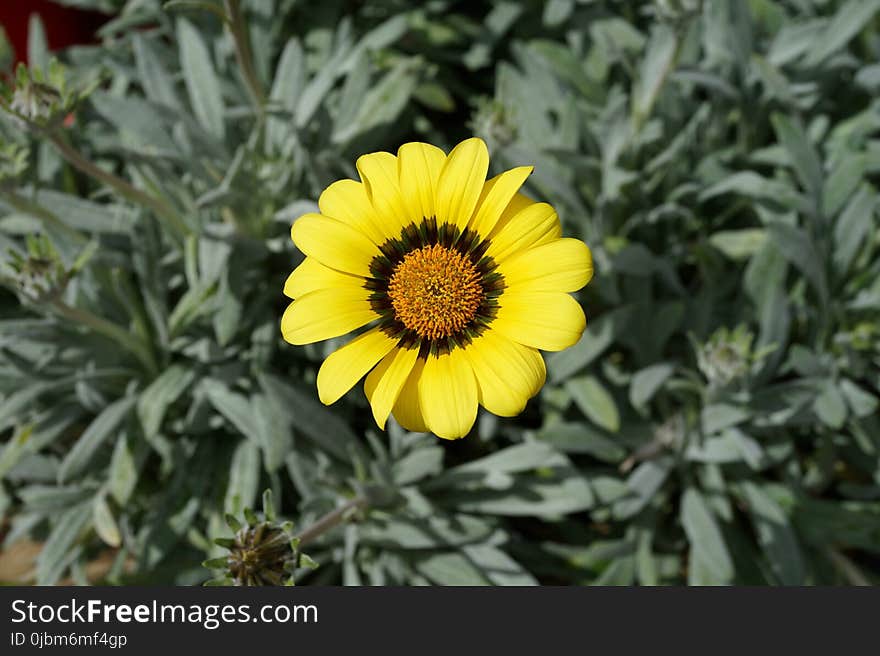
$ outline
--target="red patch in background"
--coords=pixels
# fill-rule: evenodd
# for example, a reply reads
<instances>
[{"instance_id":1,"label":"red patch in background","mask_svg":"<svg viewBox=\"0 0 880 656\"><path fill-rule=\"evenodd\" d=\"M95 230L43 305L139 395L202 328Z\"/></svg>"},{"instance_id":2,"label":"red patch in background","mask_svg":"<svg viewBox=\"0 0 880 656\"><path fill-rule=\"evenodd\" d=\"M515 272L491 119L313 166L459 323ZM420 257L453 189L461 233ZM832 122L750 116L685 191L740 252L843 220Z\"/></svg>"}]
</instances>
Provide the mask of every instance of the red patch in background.
<instances>
[{"instance_id":1,"label":"red patch in background","mask_svg":"<svg viewBox=\"0 0 880 656\"><path fill-rule=\"evenodd\" d=\"M109 18L105 15L56 4L48 0L0 0L0 22L15 52L15 63L27 60L27 42L30 16L35 13L41 17L46 34L50 50L58 50L71 45L91 43L95 41L95 32Z\"/></svg>"}]
</instances>

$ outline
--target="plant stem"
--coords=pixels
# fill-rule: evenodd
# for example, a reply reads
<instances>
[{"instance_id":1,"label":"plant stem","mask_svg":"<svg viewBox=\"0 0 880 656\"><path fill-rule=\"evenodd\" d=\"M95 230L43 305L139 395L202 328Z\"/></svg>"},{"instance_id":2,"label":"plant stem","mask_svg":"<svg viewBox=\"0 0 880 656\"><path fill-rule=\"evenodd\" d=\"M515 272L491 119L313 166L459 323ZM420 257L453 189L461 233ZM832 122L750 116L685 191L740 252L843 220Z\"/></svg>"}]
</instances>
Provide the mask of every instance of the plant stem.
<instances>
[{"instance_id":1,"label":"plant stem","mask_svg":"<svg viewBox=\"0 0 880 656\"><path fill-rule=\"evenodd\" d=\"M338 508L328 513L320 518L297 534L297 537L301 546L306 544L314 540L326 532L337 526L345 520L348 514L354 509L362 509L368 506L368 499L364 496L357 496Z\"/></svg>"},{"instance_id":2,"label":"plant stem","mask_svg":"<svg viewBox=\"0 0 880 656\"><path fill-rule=\"evenodd\" d=\"M82 309L71 306L59 299L55 299L51 302L53 308L64 317L82 324L103 335L115 341L136 356L152 375L157 375L158 369L155 360L144 344L131 334L117 325Z\"/></svg>"},{"instance_id":3,"label":"plant stem","mask_svg":"<svg viewBox=\"0 0 880 656\"><path fill-rule=\"evenodd\" d=\"M827 553L829 559L837 570L847 581L850 585L857 586L871 586L871 582L851 560L835 548L828 548Z\"/></svg>"},{"instance_id":4,"label":"plant stem","mask_svg":"<svg viewBox=\"0 0 880 656\"><path fill-rule=\"evenodd\" d=\"M156 214L167 221L178 236L183 237L189 234L190 230L178 213L164 200L137 188L127 181L99 167L88 159L64 140L57 132L49 131L46 136L68 163L82 172L112 188L128 200L153 210Z\"/></svg>"},{"instance_id":5,"label":"plant stem","mask_svg":"<svg viewBox=\"0 0 880 656\"><path fill-rule=\"evenodd\" d=\"M18 194L12 189L0 190L0 196L7 203L15 209L21 212L32 216L55 228L69 236L79 243L83 243L88 240L82 233L64 223L53 213L44 207L33 201L25 197Z\"/></svg>"},{"instance_id":6,"label":"plant stem","mask_svg":"<svg viewBox=\"0 0 880 656\"><path fill-rule=\"evenodd\" d=\"M240 0L224 0L228 21L228 25L234 41L236 59L246 83L253 102L258 111L262 116L264 101L264 92L255 68L246 25L240 9Z\"/></svg>"}]
</instances>

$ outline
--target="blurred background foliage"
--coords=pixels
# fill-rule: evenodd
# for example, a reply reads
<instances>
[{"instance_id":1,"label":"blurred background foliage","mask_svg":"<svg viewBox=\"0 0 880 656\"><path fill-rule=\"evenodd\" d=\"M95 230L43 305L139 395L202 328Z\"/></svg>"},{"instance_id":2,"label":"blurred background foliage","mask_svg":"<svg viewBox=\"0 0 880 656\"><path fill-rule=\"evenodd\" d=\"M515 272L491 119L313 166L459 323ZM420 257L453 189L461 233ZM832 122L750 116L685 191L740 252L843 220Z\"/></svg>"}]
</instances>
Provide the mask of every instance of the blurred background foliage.
<instances>
[{"instance_id":1,"label":"blurred background foliage","mask_svg":"<svg viewBox=\"0 0 880 656\"><path fill-rule=\"evenodd\" d=\"M272 490L278 514L302 529L334 510L339 526L314 537L307 551L320 566L298 578L306 584L876 584L880 579L880 236L876 185L880 171L880 3L876 0L663 0L624 3L610 0L372 2L65 0L67 4L111 13L93 45L67 48L52 65L41 21L31 20L29 67L7 84L0 156L0 498L4 549L26 536L40 543L32 581L96 581L88 566L100 557L108 562L98 582L195 584L212 576L200 563L225 553L211 541L229 534L222 517L256 505L264 488ZM474 133L489 142L493 171L535 163L526 192L557 207L566 234L586 240L594 252L597 276L580 295L589 328L576 347L547 356L548 384L518 419L481 415L471 436L454 444L398 428L378 432L358 391L327 409L318 402L313 381L322 358L343 341L297 349L280 341L284 277L302 259L288 239L289 226L335 178L356 177L355 157L417 139L448 147Z\"/></svg>"}]
</instances>

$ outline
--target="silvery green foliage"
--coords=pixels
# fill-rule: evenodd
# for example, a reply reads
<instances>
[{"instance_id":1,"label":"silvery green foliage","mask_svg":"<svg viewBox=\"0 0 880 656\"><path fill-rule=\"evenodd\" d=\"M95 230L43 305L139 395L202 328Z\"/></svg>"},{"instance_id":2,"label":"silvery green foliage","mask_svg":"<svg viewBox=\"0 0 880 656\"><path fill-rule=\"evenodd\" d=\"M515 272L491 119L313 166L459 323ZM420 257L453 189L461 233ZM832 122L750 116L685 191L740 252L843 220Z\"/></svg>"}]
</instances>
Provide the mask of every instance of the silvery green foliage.
<instances>
[{"instance_id":1,"label":"silvery green foliage","mask_svg":"<svg viewBox=\"0 0 880 656\"><path fill-rule=\"evenodd\" d=\"M880 2L722 1L487 3L300 3L284 0L242 2L264 104L255 103L229 33L214 12L187 3L67 1L119 12L101 29L102 43L61 53L71 89L100 78L63 128L63 139L90 161L165 203L146 206L67 165L47 139L4 120L0 186L0 440L0 507L8 527L6 545L27 534L43 542L35 580L85 579L85 564L110 546L117 555L107 581L200 583L211 575L199 563L222 556L212 541L227 534L223 516L254 505L263 489L273 489L279 514L302 527L359 496L370 503L308 546L319 567L296 582L362 584L748 584L877 583L880 548L880 268L876 184L880 163L877 110ZM472 436L455 443L375 425L358 390L328 409L318 402L313 380L322 358L340 342L295 349L279 339L283 282L300 257L288 240L289 225L333 179L357 176L352 164L359 154L421 139L447 148L472 131L488 140L495 170L536 163L525 192L555 204L567 232L592 246L597 276L581 294L589 329L574 348L547 357L549 383L518 419L481 416Z\"/></svg>"}]
</instances>

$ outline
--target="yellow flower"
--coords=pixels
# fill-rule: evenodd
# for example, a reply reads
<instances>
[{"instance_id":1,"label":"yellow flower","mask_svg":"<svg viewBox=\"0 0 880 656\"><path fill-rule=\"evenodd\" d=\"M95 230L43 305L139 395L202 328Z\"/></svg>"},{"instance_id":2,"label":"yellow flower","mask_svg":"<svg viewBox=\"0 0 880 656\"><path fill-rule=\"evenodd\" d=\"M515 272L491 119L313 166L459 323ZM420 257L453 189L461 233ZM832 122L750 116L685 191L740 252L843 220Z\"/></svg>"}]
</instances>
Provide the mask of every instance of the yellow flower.
<instances>
[{"instance_id":1,"label":"yellow flower","mask_svg":"<svg viewBox=\"0 0 880 656\"><path fill-rule=\"evenodd\" d=\"M293 222L292 240L307 257L288 278L283 293L294 300L282 315L281 328L285 341L299 345L329 339L366 327L364 332L328 356L316 377L321 402L333 404L366 375L364 388L377 424L383 429L390 413L407 430L433 433L448 440L463 437L471 430L479 405L499 416L516 416L544 384L546 369L539 350L560 351L577 342L586 326L582 307L568 294L582 288L592 277L591 251L581 241L562 237L557 215L549 204L534 202L518 192L533 167L517 167L486 181L489 159L485 142L473 137L457 145L447 156L441 149L422 143L406 143L393 155L384 151L361 156L356 163L362 182L343 180L331 184L319 198L320 214L306 214Z\"/></svg>"}]
</instances>

